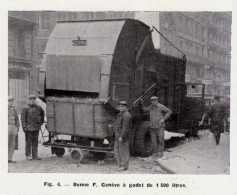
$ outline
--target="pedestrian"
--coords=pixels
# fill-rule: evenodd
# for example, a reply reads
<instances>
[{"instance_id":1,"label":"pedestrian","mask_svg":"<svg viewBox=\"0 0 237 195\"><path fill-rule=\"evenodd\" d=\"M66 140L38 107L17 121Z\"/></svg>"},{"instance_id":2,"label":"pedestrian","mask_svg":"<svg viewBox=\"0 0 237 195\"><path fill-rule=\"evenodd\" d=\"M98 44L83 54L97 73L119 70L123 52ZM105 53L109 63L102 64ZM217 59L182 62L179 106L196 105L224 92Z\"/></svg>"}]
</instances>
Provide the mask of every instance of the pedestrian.
<instances>
[{"instance_id":1,"label":"pedestrian","mask_svg":"<svg viewBox=\"0 0 237 195\"><path fill-rule=\"evenodd\" d=\"M125 101L120 101L118 104L118 110L120 111L112 127L115 134L115 143L114 150L116 159L119 166L119 171L124 171L128 169L129 163L130 154L129 149L129 134L131 122L131 116L127 108L127 102Z\"/></svg>"},{"instance_id":2,"label":"pedestrian","mask_svg":"<svg viewBox=\"0 0 237 195\"><path fill-rule=\"evenodd\" d=\"M141 107L144 113L149 111L150 117L150 131L151 139L154 151L153 157L157 158L161 158L163 156L164 150L164 137L165 125L165 121L169 118L172 113L172 112L170 109L163 105L158 102L158 97L154 96L153 95L150 99L151 101L151 105L147 107L144 107L143 102L144 101L139 102L141 103Z\"/></svg>"},{"instance_id":3,"label":"pedestrian","mask_svg":"<svg viewBox=\"0 0 237 195\"><path fill-rule=\"evenodd\" d=\"M41 160L41 159L38 155L38 142L39 132L44 122L44 112L42 108L38 105L36 103L36 96L34 95L30 95L29 97L29 101L28 105L24 108L23 109L21 115L22 128L25 134L25 142L26 140L25 150L26 160ZM32 158L31 156L32 153Z\"/></svg>"},{"instance_id":4,"label":"pedestrian","mask_svg":"<svg viewBox=\"0 0 237 195\"><path fill-rule=\"evenodd\" d=\"M214 96L214 102L211 106L210 111L209 109L208 116L210 117L211 127L211 131L213 134L215 139L216 145L219 145L221 134L222 133L224 132L224 122L226 114L225 107L225 105L221 102L220 97L221 96Z\"/></svg>"},{"instance_id":5,"label":"pedestrian","mask_svg":"<svg viewBox=\"0 0 237 195\"><path fill-rule=\"evenodd\" d=\"M16 138L18 134L19 128L19 120L17 112L14 106L14 97L10 96L8 98L8 163L16 163L16 161L12 160L14 151L15 149Z\"/></svg>"}]
</instances>

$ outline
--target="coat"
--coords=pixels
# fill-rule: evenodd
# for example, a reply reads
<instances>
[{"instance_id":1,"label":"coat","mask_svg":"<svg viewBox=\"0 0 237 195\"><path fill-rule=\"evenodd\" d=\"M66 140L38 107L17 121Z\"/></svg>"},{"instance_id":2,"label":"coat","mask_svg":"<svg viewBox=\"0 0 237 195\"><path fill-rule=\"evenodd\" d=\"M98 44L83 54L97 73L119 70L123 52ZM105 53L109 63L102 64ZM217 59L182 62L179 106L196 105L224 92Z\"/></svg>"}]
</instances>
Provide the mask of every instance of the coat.
<instances>
[{"instance_id":1,"label":"coat","mask_svg":"<svg viewBox=\"0 0 237 195\"><path fill-rule=\"evenodd\" d=\"M124 112L118 114L117 118L114 123L113 126L113 130L115 134L115 140L118 140L120 136L121 137L122 137L124 141L130 140L129 139L129 130L131 126L131 116L129 112L128 111L124 111Z\"/></svg>"},{"instance_id":2,"label":"coat","mask_svg":"<svg viewBox=\"0 0 237 195\"><path fill-rule=\"evenodd\" d=\"M160 124L160 122L163 118L165 120L169 118L169 117L172 113L172 111L170 109L163 105L158 103L157 105L151 105L147 107L142 106L142 110L145 112L149 111L150 115L150 128L156 128L165 127L165 122L164 124Z\"/></svg>"},{"instance_id":3,"label":"coat","mask_svg":"<svg viewBox=\"0 0 237 195\"><path fill-rule=\"evenodd\" d=\"M226 117L226 110L224 104L221 102L217 102L213 104L210 109L208 113L208 115L211 119L211 132L214 133L218 132L223 133L224 131L224 120Z\"/></svg>"},{"instance_id":4,"label":"coat","mask_svg":"<svg viewBox=\"0 0 237 195\"><path fill-rule=\"evenodd\" d=\"M28 105L27 107L23 108L21 115L21 117L22 127L23 131L39 131L44 122L44 112L42 108L38 105Z\"/></svg>"},{"instance_id":5,"label":"coat","mask_svg":"<svg viewBox=\"0 0 237 195\"><path fill-rule=\"evenodd\" d=\"M15 108L13 106L12 108L8 108L8 124L15 125L18 129L19 127L19 120L17 112Z\"/></svg>"}]
</instances>

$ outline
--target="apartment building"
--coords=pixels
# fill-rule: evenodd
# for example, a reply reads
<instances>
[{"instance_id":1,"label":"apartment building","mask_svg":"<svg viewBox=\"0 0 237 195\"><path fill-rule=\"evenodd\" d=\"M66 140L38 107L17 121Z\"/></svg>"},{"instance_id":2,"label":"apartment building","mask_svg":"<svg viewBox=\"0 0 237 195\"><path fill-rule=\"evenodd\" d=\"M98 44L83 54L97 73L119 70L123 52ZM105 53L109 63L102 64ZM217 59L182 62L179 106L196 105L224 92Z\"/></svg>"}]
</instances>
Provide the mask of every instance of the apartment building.
<instances>
[{"instance_id":1,"label":"apartment building","mask_svg":"<svg viewBox=\"0 0 237 195\"><path fill-rule=\"evenodd\" d=\"M37 59L36 47L35 49L36 44L35 40L36 34L35 28L37 25L36 17L36 13L34 12L9 11L8 14L8 76L8 94L15 97L15 103L19 112L23 106L27 104L28 96L31 93L37 93L37 78L38 74L36 64L37 64L36 57Z\"/></svg>"}]
</instances>

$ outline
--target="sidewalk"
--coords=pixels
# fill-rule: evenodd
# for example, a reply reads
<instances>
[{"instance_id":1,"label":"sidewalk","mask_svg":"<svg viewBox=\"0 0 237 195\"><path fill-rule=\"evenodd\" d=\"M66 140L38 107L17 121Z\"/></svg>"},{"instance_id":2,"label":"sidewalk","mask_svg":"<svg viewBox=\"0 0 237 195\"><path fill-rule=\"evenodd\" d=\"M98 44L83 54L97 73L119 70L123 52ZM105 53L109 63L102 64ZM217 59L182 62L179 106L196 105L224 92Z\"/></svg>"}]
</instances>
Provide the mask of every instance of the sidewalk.
<instances>
[{"instance_id":1,"label":"sidewalk","mask_svg":"<svg viewBox=\"0 0 237 195\"><path fill-rule=\"evenodd\" d=\"M158 164L172 173L179 174L200 174L204 175L213 174L230 174L230 134L221 134L221 138L220 143L218 146L215 143L213 136L210 132L205 130L199 132L200 138L199 140L190 140L174 148L172 148L165 152L163 158L158 159Z\"/></svg>"}]
</instances>

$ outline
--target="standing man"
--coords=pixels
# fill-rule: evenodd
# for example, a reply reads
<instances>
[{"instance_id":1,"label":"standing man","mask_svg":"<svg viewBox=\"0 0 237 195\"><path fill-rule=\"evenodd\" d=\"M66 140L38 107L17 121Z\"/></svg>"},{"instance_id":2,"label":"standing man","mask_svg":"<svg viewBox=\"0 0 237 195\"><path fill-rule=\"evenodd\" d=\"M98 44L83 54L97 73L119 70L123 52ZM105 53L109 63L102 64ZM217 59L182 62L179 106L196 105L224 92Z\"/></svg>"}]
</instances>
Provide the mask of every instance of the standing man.
<instances>
[{"instance_id":1,"label":"standing man","mask_svg":"<svg viewBox=\"0 0 237 195\"><path fill-rule=\"evenodd\" d=\"M128 111L127 106L127 102L125 101L120 101L118 104L118 108L120 112L117 117L113 125L113 130L115 133L115 144L114 148L115 156L119 166L119 171L124 171L128 169L129 163L130 154L129 151L129 131L131 120L131 116Z\"/></svg>"},{"instance_id":2,"label":"standing man","mask_svg":"<svg viewBox=\"0 0 237 195\"><path fill-rule=\"evenodd\" d=\"M44 123L44 112L42 108L38 105L36 103L36 96L34 95L30 95L29 98L29 102L27 106L28 107L23 108L21 115L22 128L25 133L25 138L26 142L25 151L26 159L29 160L41 160L41 159L38 155L38 142L39 132L43 123ZM32 154L32 159L31 156L31 152Z\"/></svg>"},{"instance_id":3,"label":"standing man","mask_svg":"<svg viewBox=\"0 0 237 195\"><path fill-rule=\"evenodd\" d=\"M16 139L19 129L19 121L17 112L15 108L14 107L14 98L11 96L9 96L8 99L8 163L15 163L17 162L12 160L12 159L15 148Z\"/></svg>"},{"instance_id":4,"label":"standing man","mask_svg":"<svg viewBox=\"0 0 237 195\"><path fill-rule=\"evenodd\" d=\"M220 101L220 96L215 96L214 98L214 102L211 107L209 112L208 115L210 117L211 121L211 132L213 133L216 143L216 145L219 145L221 134L222 133L224 132L224 122L226 114L225 112L225 108L224 104Z\"/></svg>"},{"instance_id":5,"label":"standing man","mask_svg":"<svg viewBox=\"0 0 237 195\"><path fill-rule=\"evenodd\" d=\"M171 110L163 105L158 103L158 97L154 96L150 98L151 101L151 105L147 107L144 107L142 100L141 103L143 112L149 111L150 115L150 131L152 143L154 150L154 157L162 158L164 150L164 138L165 124L165 120L167 120L170 116L172 114ZM158 139L158 143L157 145L157 141Z\"/></svg>"}]
</instances>

